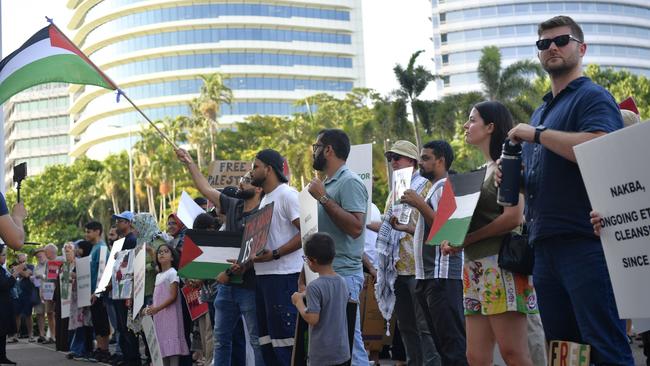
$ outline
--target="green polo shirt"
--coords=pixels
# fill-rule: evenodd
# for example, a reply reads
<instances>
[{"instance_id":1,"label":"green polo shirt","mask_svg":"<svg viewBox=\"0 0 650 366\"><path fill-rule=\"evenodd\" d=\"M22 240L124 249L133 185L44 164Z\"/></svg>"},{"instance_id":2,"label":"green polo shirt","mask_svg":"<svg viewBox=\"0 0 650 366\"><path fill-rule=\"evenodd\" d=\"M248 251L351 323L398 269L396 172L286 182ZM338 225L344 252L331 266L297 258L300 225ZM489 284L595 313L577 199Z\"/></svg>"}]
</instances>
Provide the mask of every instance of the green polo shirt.
<instances>
[{"instance_id":1,"label":"green polo shirt","mask_svg":"<svg viewBox=\"0 0 650 366\"><path fill-rule=\"evenodd\" d=\"M322 205L319 204L318 211L318 226L319 232L326 232L333 238L336 250L336 255L333 264L334 270L340 275L344 276L362 273L362 257L364 249L364 238L363 229L361 234L358 238L353 238L342 231L331 219ZM367 210L368 200L368 193L360 177L349 169L346 165L342 165L339 169L331 178L327 179L324 183L327 195L340 206L345 210L352 213L364 213L363 221L365 224L365 215Z\"/></svg>"}]
</instances>

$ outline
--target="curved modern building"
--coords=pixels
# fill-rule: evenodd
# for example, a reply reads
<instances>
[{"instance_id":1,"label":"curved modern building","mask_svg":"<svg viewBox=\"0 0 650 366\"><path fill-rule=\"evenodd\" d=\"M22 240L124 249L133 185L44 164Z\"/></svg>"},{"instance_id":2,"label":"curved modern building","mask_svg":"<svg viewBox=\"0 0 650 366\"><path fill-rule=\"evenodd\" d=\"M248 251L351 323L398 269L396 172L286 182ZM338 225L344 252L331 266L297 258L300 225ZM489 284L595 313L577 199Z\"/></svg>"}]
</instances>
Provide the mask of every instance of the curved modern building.
<instances>
[{"instance_id":1,"label":"curved modern building","mask_svg":"<svg viewBox=\"0 0 650 366\"><path fill-rule=\"evenodd\" d=\"M76 32L73 40L153 120L189 114L188 102L197 96L202 82L200 76L216 72L224 74L228 86L233 90L234 100L232 104L222 106L222 116L219 121L226 124L243 120L246 116L255 114L288 115L296 111L294 101L318 93L325 92L341 97L354 87L364 86L364 70L360 0L105 0L68 0L68 7L74 10L68 28ZM144 120L124 99L117 103L115 92L90 86L72 86L70 134L75 138L70 155L98 158L130 146L130 133L136 134Z\"/></svg>"},{"instance_id":2,"label":"curved modern building","mask_svg":"<svg viewBox=\"0 0 650 366\"><path fill-rule=\"evenodd\" d=\"M483 46L498 45L502 54L502 64L506 65L522 59L536 59L537 24L556 15L568 15L578 22L583 29L588 47L584 62L617 69L626 69L633 73L650 75L650 2L646 0L592 1L488 0L432 0L433 8L432 22L433 26L434 60L437 73L444 77L436 82L438 95L442 95L481 89L476 70Z\"/></svg>"}]
</instances>

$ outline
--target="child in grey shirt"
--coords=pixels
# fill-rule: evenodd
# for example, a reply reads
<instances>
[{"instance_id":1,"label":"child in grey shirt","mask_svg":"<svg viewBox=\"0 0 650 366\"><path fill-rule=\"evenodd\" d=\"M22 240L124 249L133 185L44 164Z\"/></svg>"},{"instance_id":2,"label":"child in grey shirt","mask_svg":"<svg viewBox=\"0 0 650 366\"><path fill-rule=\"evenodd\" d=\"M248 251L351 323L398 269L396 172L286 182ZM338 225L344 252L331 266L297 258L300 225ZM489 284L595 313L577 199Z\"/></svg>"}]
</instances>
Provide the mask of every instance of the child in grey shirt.
<instances>
[{"instance_id":1,"label":"child in grey shirt","mask_svg":"<svg viewBox=\"0 0 650 366\"><path fill-rule=\"evenodd\" d=\"M318 273L319 277L307 285L306 293L295 292L292 296L292 301L298 310L301 316L309 325L308 365L313 366L329 366L346 364L350 359L350 348L347 336L348 332L346 310L349 294L345 280L333 270L332 264L335 254L335 247L332 239L327 233L315 233L307 239L304 248L304 260L312 271ZM303 302L306 296L307 305Z\"/></svg>"}]
</instances>

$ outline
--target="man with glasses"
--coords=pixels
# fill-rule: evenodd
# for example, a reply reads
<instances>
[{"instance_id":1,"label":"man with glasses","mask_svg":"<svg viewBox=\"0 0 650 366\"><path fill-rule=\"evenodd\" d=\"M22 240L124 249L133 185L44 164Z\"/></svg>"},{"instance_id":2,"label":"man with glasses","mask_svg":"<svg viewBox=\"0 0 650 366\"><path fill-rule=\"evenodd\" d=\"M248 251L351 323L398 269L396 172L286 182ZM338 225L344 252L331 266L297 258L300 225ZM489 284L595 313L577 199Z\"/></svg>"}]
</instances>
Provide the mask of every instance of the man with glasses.
<instances>
[{"instance_id":1,"label":"man with glasses","mask_svg":"<svg viewBox=\"0 0 650 366\"><path fill-rule=\"evenodd\" d=\"M243 268L237 264L233 264L229 270L218 274L217 278L216 297L214 301L215 312L214 331L214 351L213 356L215 365L230 365L235 360L245 359L245 354L235 354L233 347L234 335L240 319L243 315L246 321L251 346L255 355L255 365L264 365L259 339L255 292L255 272L251 262ZM245 217L257 211L263 194L262 188L253 186L250 172L246 173L240 180L239 185L234 197L228 196L211 187L208 181L203 175L187 151L177 148L176 153L178 158L188 169L196 187L206 198L212 202L217 210L225 216L224 225L225 231L236 232L243 232ZM230 283L230 276L240 273L243 277L241 284Z\"/></svg>"},{"instance_id":2,"label":"man with glasses","mask_svg":"<svg viewBox=\"0 0 650 366\"><path fill-rule=\"evenodd\" d=\"M387 201L384 218L380 228L377 240L378 264L378 275L376 287L377 300L385 318L389 320L394 312L405 349L407 365L440 365L440 357L437 352L426 322L422 308L415 299L415 285L416 287L413 235L407 232L394 229L391 223L395 223L395 219L392 205L396 192L390 191ZM432 186L429 180L421 176L418 169L418 157L419 153L417 147L409 141L399 140L384 154L393 171L410 167L414 168L409 188L413 190L424 199ZM415 226L420 215L418 210L412 208L409 218L408 224Z\"/></svg>"},{"instance_id":3,"label":"man with glasses","mask_svg":"<svg viewBox=\"0 0 650 366\"><path fill-rule=\"evenodd\" d=\"M526 216L529 238L535 249L534 283L538 294L538 303L546 336L550 340L563 340L589 344L592 349L591 362L600 365L633 365L633 359L626 335L624 322L618 316L612 288L600 240L594 234L589 220L591 207L573 150L575 146L623 127L621 115L614 99L608 91L595 84L582 74L582 59L588 49L581 28L570 17L558 16L539 24L538 58L551 79L551 92L544 96L544 102L532 115L530 125L519 124L509 132L509 139L523 143L524 189L526 200Z\"/></svg>"},{"instance_id":4,"label":"man with glasses","mask_svg":"<svg viewBox=\"0 0 650 366\"><path fill-rule=\"evenodd\" d=\"M327 179L323 182L316 177L309 183L308 192L320 203L318 209L318 230L330 235L334 241L336 248L336 253L333 264L334 270L345 279L352 300L359 301L359 297L364 281L362 258L364 250L364 238L365 218L368 207L368 193L360 177L349 169L346 164L350 149L350 142L348 136L342 130L334 129L326 129L319 132L316 142L313 146L313 169L325 173ZM368 358L361 335L359 310L357 310L352 358L352 365L369 365Z\"/></svg>"}]
</instances>

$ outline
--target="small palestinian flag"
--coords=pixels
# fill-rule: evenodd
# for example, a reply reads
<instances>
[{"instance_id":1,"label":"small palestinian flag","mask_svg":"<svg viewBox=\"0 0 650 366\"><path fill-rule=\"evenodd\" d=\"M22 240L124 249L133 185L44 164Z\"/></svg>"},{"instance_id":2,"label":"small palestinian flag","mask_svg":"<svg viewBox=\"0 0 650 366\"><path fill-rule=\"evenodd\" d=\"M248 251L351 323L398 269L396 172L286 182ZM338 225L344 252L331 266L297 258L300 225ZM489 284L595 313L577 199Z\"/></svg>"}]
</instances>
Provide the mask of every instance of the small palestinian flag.
<instances>
[{"instance_id":1,"label":"small palestinian flag","mask_svg":"<svg viewBox=\"0 0 650 366\"><path fill-rule=\"evenodd\" d=\"M181 277L192 279L215 279L219 273L228 269L231 265L226 259L237 259L239 255L241 247L242 234L234 232L214 231L194 230L188 229L184 237L181 257L178 272Z\"/></svg>"},{"instance_id":2,"label":"small palestinian flag","mask_svg":"<svg viewBox=\"0 0 650 366\"><path fill-rule=\"evenodd\" d=\"M95 65L89 60L87 56L72 43L55 25L51 24L36 33L18 49L0 61L0 104L21 91L35 85L51 82L64 82L68 83L94 85L109 89L117 89L116 85Z\"/></svg>"},{"instance_id":3,"label":"small palestinian flag","mask_svg":"<svg viewBox=\"0 0 650 366\"><path fill-rule=\"evenodd\" d=\"M433 225L426 241L427 245L440 245L443 240L449 241L452 246L461 246L463 243L479 198L486 171L484 168L470 173L449 175L443 188L442 196L439 201Z\"/></svg>"}]
</instances>

